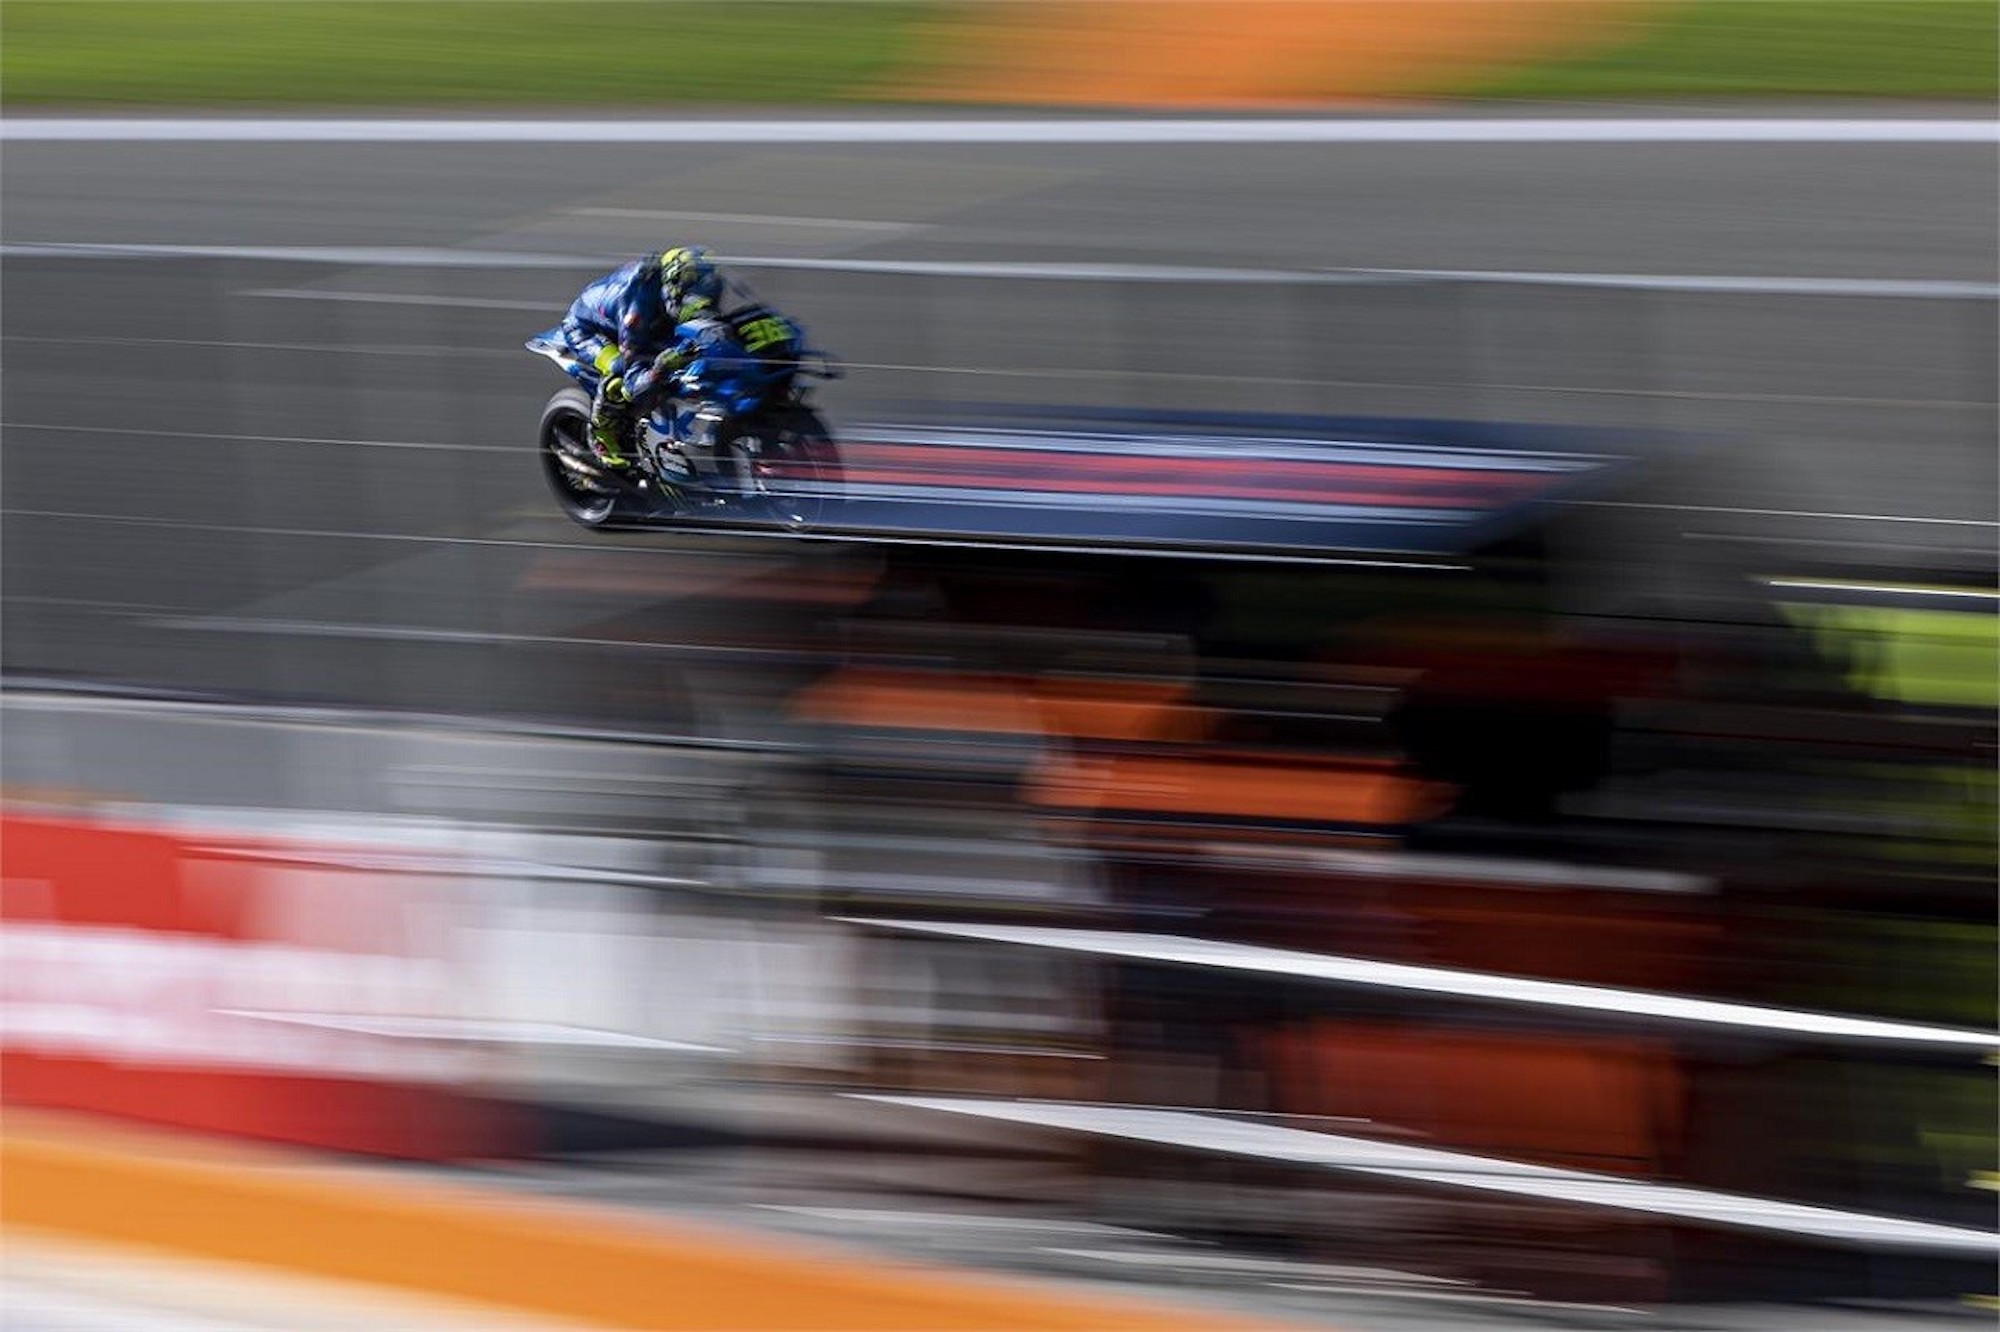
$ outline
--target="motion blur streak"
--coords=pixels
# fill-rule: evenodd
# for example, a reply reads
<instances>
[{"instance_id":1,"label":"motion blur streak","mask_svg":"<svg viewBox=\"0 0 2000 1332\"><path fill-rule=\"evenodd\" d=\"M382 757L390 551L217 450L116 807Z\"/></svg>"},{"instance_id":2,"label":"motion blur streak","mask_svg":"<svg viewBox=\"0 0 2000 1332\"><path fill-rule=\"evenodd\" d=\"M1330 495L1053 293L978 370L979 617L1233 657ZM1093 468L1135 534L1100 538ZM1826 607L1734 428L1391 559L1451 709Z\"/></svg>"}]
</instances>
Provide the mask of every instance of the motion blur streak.
<instances>
[{"instance_id":1,"label":"motion blur streak","mask_svg":"<svg viewBox=\"0 0 2000 1332\"><path fill-rule=\"evenodd\" d=\"M2000 284L1882 279L1615 274L1425 269L1265 270L1236 268L1121 264L1068 264L731 256L731 263L750 269L896 274L969 278L1306 285L1347 282L1376 283L1393 280L1463 282L1723 293L1991 300L2000 294ZM588 268L603 263L605 257L518 254L464 250L355 250L330 247L299 248L37 242L0 243L0 255L120 258L159 257L259 259L348 265L361 264L419 267ZM471 308L557 312L548 304L373 292L278 290L251 292L263 297L405 304L446 304Z\"/></svg>"},{"instance_id":2,"label":"motion blur streak","mask_svg":"<svg viewBox=\"0 0 2000 1332\"><path fill-rule=\"evenodd\" d=\"M1967 103L1654 104L1637 120L1547 106L1284 120L622 109L474 117L6 117L0 347L6 355L0 730L5 946L6 1211L65 1231L632 1326L888 1329L1231 1325L1263 1317L1365 1332L1647 1317L1746 1332L1913 1332L1992 1285L2000 617L1996 578L1996 125ZM640 253L697 242L846 369L787 419L724 416L731 461L675 502L608 490L568 369L528 350L591 278ZM304 9L137 0L127 7L6 4L10 72L32 17L132 30L261 14L296 52ZM758 25L755 73L818 3L675 8L691 44L714 23ZM611 57L633 3L555 14ZM1688 6L1690 19L1805 24L1807 4ZM1145 1290L1126 1320L1028 1279ZM660 89L700 71L654 50ZM328 5L347 20L429 6Z\"/></svg>"},{"instance_id":3,"label":"motion blur streak","mask_svg":"<svg viewBox=\"0 0 2000 1332\"><path fill-rule=\"evenodd\" d=\"M1924 144L2000 142L2000 127L1989 121L1956 119L1668 118L1426 119L1039 119L731 120L367 120L328 118L266 119L52 119L16 115L0 123L0 142L280 142L763 144L1211 144L1640 143L1773 144L1852 143Z\"/></svg>"},{"instance_id":4,"label":"motion blur streak","mask_svg":"<svg viewBox=\"0 0 2000 1332\"><path fill-rule=\"evenodd\" d=\"M847 917L849 923L872 928L991 941L1191 966L1254 972L1367 987L1413 990L1509 1004L1533 1005L1773 1031L1837 1041L1902 1043L2000 1051L2000 1031L1967 1031L1680 998L1665 995L1538 982L1521 977L1485 975L1226 944L1183 937L1022 926L952 924Z\"/></svg>"},{"instance_id":5,"label":"motion blur streak","mask_svg":"<svg viewBox=\"0 0 2000 1332\"><path fill-rule=\"evenodd\" d=\"M1508 1193L1591 1206L1665 1214L1709 1223L1848 1244L1880 1245L1965 1254L2000 1254L2000 1236L1973 1230L1663 1186L1347 1136L1160 1109L923 1097L869 1096L880 1103L998 1119L1234 1155L1259 1157L1466 1189Z\"/></svg>"}]
</instances>

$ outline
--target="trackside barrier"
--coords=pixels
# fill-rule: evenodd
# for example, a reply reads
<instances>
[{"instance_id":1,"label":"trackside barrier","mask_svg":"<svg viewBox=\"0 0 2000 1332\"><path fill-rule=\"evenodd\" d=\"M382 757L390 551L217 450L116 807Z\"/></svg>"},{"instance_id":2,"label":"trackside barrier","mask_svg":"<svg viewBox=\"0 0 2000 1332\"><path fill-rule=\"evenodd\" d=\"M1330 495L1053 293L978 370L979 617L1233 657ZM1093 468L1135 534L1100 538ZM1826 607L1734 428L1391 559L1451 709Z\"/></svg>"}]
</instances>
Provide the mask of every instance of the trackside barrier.
<instances>
[{"instance_id":1,"label":"trackside barrier","mask_svg":"<svg viewBox=\"0 0 2000 1332\"><path fill-rule=\"evenodd\" d=\"M0 932L0 1081L8 1104L85 1110L222 1133L399 1157L428 1158L497 1155L518 1150L525 1127L512 1111L466 1094L479 1065L463 1045L394 1039L362 1021L339 1026L310 1021L313 1014L408 1016L448 1012L456 988L448 934L455 885L447 876L385 876L299 863L298 848L254 839L199 838L168 831L12 813L0 820L5 929Z\"/></svg>"},{"instance_id":2,"label":"trackside barrier","mask_svg":"<svg viewBox=\"0 0 2000 1332\"><path fill-rule=\"evenodd\" d=\"M1702 1225L1775 1234L1791 1239L1854 1247L1896 1249L1989 1261L2000 1252L2000 1235L1961 1227L1762 1199L1369 1139L1263 1124L1223 1115L1134 1107L910 1096L870 1096L880 1103L1124 1139L1165 1147L1298 1164L1456 1190L1503 1194L1594 1209L1599 1208Z\"/></svg>"},{"instance_id":3,"label":"trackside barrier","mask_svg":"<svg viewBox=\"0 0 2000 1332\"><path fill-rule=\"evenodd\" d=\"M1878 1019L1255 945L1177 934L1027 924L843 916L866 931L1098 959L1115 965L1132 1031L1156 1013L1214 1036L1262 1074L1269 1095L1254 1108L1219 1099L1213 1109L1167 1109L1175 1094L1133 1094L1118 1077L1119 1061L1141 1067L1148 1051L1143 1034L1106 1053L1110 1095L1088 1101L924 1095L869 1096L873 1102L1138 1145L1151 1152L1234 1158L1245 1171L1307 1167L1440 1194L1420 1235L1429 1261L1469 1263L1511 1287L1529 1264L1566 1299L1661 1300L1728 1286L1727 1264L1768 1263L1761 1291L1796 1278L1820 1293L1854 1286L1928 1294L1967 1290L1965 1264L2000 1255L2000 1237L1957 1208L1958 1224L1897 1212L1937 1210L1933 1200L1889 1193L1856 1198L1860 1206L1801 1205L1782 1196L1793 1180L1694 1156L1688 1142L1715 1140L1716 1122L1697 1088L1714 1089L1713 1052L1734 1046L1745 1064L1839 1057L1962 1068L2000 1047L2000 1032ZM1734 1254L1719 1266L1669 1235L1684 1231L1759 1237L1761 1258ZM1286 986L1337 986L1342 997L1308 1020L1275 993ZM1499 1250L1472 1242L1506 1200L1535 1207L1511 1217ZM1411 1019L1425 1005L1472 1015L1449 1022ZM1823 1251L1828 1245L1867 1252L1859 1268ZM1379 1246L1394 1230L1384 1225L1350 1239ZM1155 990L1132 964L1164 969ZM1350 1122L1376 1126L1361 1137L1333 1131ZM1525 1258L1539 1243L1565 1256ZM1186 995L1194 1017L1172 1007ZM1321 1239L1340 1227L1325 1216Z\"/></svg>"}]
</instances>

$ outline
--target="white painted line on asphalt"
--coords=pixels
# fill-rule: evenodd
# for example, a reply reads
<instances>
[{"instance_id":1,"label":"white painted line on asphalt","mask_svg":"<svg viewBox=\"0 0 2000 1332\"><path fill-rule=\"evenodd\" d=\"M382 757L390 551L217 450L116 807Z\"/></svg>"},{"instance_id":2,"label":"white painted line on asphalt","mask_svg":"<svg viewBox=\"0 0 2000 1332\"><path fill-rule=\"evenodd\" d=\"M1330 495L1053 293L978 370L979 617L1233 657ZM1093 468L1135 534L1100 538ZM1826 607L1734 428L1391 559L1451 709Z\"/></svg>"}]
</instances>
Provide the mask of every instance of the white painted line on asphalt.
<instances>
[{"instance_id":1,"label":"white painted line on asphalt","mask_svg":"<svg viewBox=\"0 0 2000 1332\"><path fill-rule=\"evenodd\" d=\"M1392 389L1401 391L1458 386L1405 381L1221 374L1181 370L1148 370L1055 366L1006 368L844 360L838 362L845 372L876 372L1047 381L1116 379L1335 389ZM1957 399L1914 399L1784 393L1759 393L1489 382L1480 386L1488 391L1705 402L1743 402L1865 407L1930 411L1990 411L1993 404ZM64 346L187 346L242 350L410 358L446 355L437 345L414 346L236 341L189 338L107 337L63 337ZM309 291L268 290L243 292L248 296L309 299L371 301L388 299L371 293L321 293ZM516 358L517 348L467 346L448 350L451 358ZM488 301L490 307L530 310L556 318L556 304ZM458 304L444 297L404 297L396 303L447 305ZM48 343L51 339L8 333L0 341Z\"/></svg>"},{"instance_id":2,"label":"white painted line on asphalt","mask_svg":"<svg viewBox=\"0 0 2000 1332\"><path fill-rule=\"evenodd\" d=\"M868 231L901 234L927 229L927 224L893 221L844 219L670 210L654 210L608 207L580 207L563 211L572 216L663 221L698 222L801 228Z\"/></svg>"},{"instance_id":3,"label":"white painted line on asphalt","mask_svg":"<svg viewBox=\"0 0 2000 1332\"><path fill-rule=\"evenodd\" d=\"M1853 593L1974 599L1991 601L2000 599L2000 590L1909 584L1874 584L1837 580L1823 580L1771 578L1764 580L1768 587Z\"/></svg>"},{"instance_id":4,"label":"white painted line on asphalt","mask_svg":"<svg viewBox=\"0 0 2000 1332\"><path fill-rule=\"evenodd\" d=\"M1630 501L1570 500L1557 502L1576 507L1606 508L1822 520L1837 520L1991 528L2000 528L2000 521L1825 511L1799 511L1762 508L1655 503Z\"/></svg>"},{"instance_id":5,"label":"white painted line on asphalt","mask_svg":"<svg viewBox=\"0 0 2000 1332\"><path fill-rule=\"evenodd\" d=\"M17 508L0 509L0 516L208 532L232 535L406 543L588 552L646 552L684 554L652 546L603 540L568 542L523 539L456 536L400 532L376 532L215 523L172 519L149 515L123 515L82 511Z\"/></svg>"},{"instance_id":6,"label":"white painted line on asphalt","mask_svg":"<svg viewBox=\"0 0 2000 1332\"><path fill-rule=\"evenodd\" d=\"M1377 558L1359 554L1295 554L1273 548L1227 549L1172 543L1122 545L1062 540L1034 541L973 536L951 537L857 528L814 531L744 527L725 529L729 535L788 543L994 550L1199 559L1212 562L1393 569L1429 573L1469 572L1473 566L1452 562ZM3 508L0 517L45 519L261 536L669 555L684 561L687 553L678 547L616 538L667 534L676 527L670 521L648 531L606 535L593 542L567 542L223 524L145 516L27 508ZM157 621L164 627L279 633L307 632L288 622L184 619ZM317 626L309 630L351 636L366 636L368 626ZM688 648L705 652L748 652L752 649ZM713 533L719 529L689 525L679 530ZM384 630L390 634L422 634L423 630ZM597 645L599 640L547 640ZM630 646L625 640L606 640L610 645Z\"/></svg>"},{"instance_id":7,"label":"white painted line on asphalt","mask_svg":"<svg viewBox=\"0 0 2000 1332\"><path fill-rule=\"evenodd\" d=\"M570 270L603 268L626 262L631 255L572 255L416 247L243 246L149 243L15 242L0 243L0 257L105 259L200 258L351 266ZM721 255L723 261L740 268L1009 279L1201 282L1268 285L1305 282L1376 284L1417 279L1406 275L1164 265L1020 262L826 259ZM324 299L378 299L400 303L400 293L329 293ZM444 297L423 297L410 302L459 303ZM308 290L285 290L284 296L304 297Z\"/></svg>"},{"instance_id":8,"label":"white painted line on asphalt","mask_svg":"<svg viewBox=\"0 0 2000 1332\"><path fill-rule=\"evenodd\" d=\"M2000 296L2000 284L1970 281L1789 276L1665 275L1453 269L1277 269L1158 264L815 258L722 255L725 263L751 271L797 271L1006 280L1125 282L1249 285L1368 285L1435 282L1673 291L1719 294L1836 296L1990 300ZM347 266L561 270L597 269L623 262L630 256L597 256L405 247L236 246L129 243L10 242L0 245L0 257L106 259L205 258ZM288 298L561 312L558 304L412 294L263 289L248 294Z\"/></svg>"},{"instance_id":9,"label":"white painted line on asphalt","mask_svg":"<svg viewBox=\"0 0 2000 1332\"><path fill-rule=\"evenodd\" d=\"M1007 280L1199 283L1243 285L1343 285L1417 281L1409 275L1383 275L1349 272L1155 264L762 257L719 256L731 265L752 270L798 271Z\"/></svg>"},{"instance_id":10,"label":"white painted line on asphalt","mask_svg":"<svg viewBox=\"0 0 2000 1332\"><path fill-rule=\"evenodd\" d=\"M1203 266L870 259L729 257L727 262L743 268L997 279L1125 282L1206 283L1241 285L1351 285L1437 282L1559 286L1747 294L1905 297L1915 299L1992 299L2000 295L2000 284L1931 280L1695 275L1644 275L1453 269L1326 269L1304 270L1236 269Z\"/></svg>"},{"instance_id":11,"label":"white painted line on asphalt","mask_svg":"<svg viewBox=\"0 0 2000 1332\"><path fill-rule=\"evenodd\" d=\"M427 247L289 246L55 242L8 242L0 245L0 257L19 258L43 257L97 259L200 258L356 266L529 269L573 269L623 263L632 256L577 257L537 252L506 252Z\"/></svg>"},{"instance_id":12,"label":"white painted line on asphalt","mask_svg":"<svg viewBox=\"0 0 2000 1332\"><path fill-rule=\"evenodd\" d=\"M312 300L317 301L516 311L538 313L553 319L561 318L566 308L561 301L525 301L494 298L473 298L423 294L301 289L255 289L242 292L247 297Z\"/></svg>"},{"instance_id":13,"label":"white painted line on asphalt","mask_svg":"<svg viewBox=\"0 0 2000 1332\"><path fill-rule=\"evenodd\" d=\"M1502 285L1564 286L1620 289L1701 292L1717 294L1804 295L1875 295L1946 299L1993 298L2000 290L1995 284L1959 281L1758 276L1614 274L1503 270L1403 269L1369 269L1345 270L1349 272L1428 281L1456 281Z\"/></svg>"},{"instance_id":14,"label":"white painted line on asphalt","mask_svg":"<svg viewBox=\"0 0 2000 1332\"><path fill-rule=\"evenodd\" d=\"M846 1093L854 1099L1242 1157L1283 1162L1406 1181L1656 1215L1721 1226L1845 1244L1972 1256L2000 1255L2000 1235L1962 1227L1669 1185L1351 1136L1300 1130L1209 1114L1058 1102Z\"/></svg>"},{"instance_id":15,"label":"white painted line on asphalt","mask_svg":"<svg viewBox=\"0 0 2000 1332\"><path fill-rule=\"evenodd\" d=\"M0 334L0 342L33 342L45 347L59 343L66 346L158 346L201 347L230 350L290 352L335 355L387 356L401 359L450 357L454 361L472 357L515 359L519 349L483 346L444 347L439 345L354 344L246 341L178 337L164 338L113 336L80 336L56 338L36 335ZM46 428L80 429L74 425L50 426Z\"/></svg>"},{"instance_id":16,"label":"white painted line on asphalt","mask_svg":"<svg viewBox=\"0 0 2000 1332\"><path fill-rule=\"evenodd\" d=\"M1301 952L1166 934L871 918L835 918L868 928L1019 945L1101 956L1449 996L1523 1006L1607 1013L1847 1042L1892 1043L1974 1049L2000 1049L2000 1032L1970 1030L1836 1015L1504 975Z\"/></svg>"},{"instance_id":17,"label":"white painted line on asphalt","mask_svg":"<svg viewBox=\"0 0 2000 1332\"><path fill-rule=\"evenodd\" d=\"M1811 144L1983 144L2000 142L2000 123L1977 119L1855 118L1451 118L1397 117L1307 118L830 118L749 120L654 119L252 118L14 116L0 123L0 140L17 142L548 143L585 145L838 144L1078 145L1315 144L1561 144L1600 143Z\"/></svg>"},{"instance_id":18,"label":"white painted line on asphalt","mask_svg":"<svg viewBox=\"0 0 2000 1332\"><path fill-rule=\"evenodd\" d=\"M1039 380L1138 380L1341 389L1393 389L1401 391L1459 386L1408 381L1221 374L1176 369L1082 368L1075 366L988 367L840 360L840 367L849 373L857 371ZM1959 399L1914 399L1784 393L1758 393L1495 382L1481 384L1488 391L1712 402L1754 402L1950 411L1990 411L1993 404ZM436 345L414 346L271 342L107 336L62 338L63 345L190 346L242 350L395 357L516 358L519 348L467 346L444 350ZM447 307L469 304L449 297L301 290L245 290L245 296L424 305ZM481 300L479 307L536 312L554 320L560 312L560 303ZM34 342L48 346L51 338L7 333L0 342ZM81 429L73 426L47 426L52 429Z\"/></svg>"},{"instance_id":19,"label":"white painted line on asphalt","mask_svg":"<svg viewBox=\"0 0 2000 1332\"><path fill-rule=\"evenodd\" d=\"M0 423L0 429L207 440L221 442L310 445L405 450L510 453L520 452L513 446L446 442L304 437L252 434L228 434L200 431L186 431L139 427L120 427L58 423L10 421Z\"/></svg>"}]
</instances>

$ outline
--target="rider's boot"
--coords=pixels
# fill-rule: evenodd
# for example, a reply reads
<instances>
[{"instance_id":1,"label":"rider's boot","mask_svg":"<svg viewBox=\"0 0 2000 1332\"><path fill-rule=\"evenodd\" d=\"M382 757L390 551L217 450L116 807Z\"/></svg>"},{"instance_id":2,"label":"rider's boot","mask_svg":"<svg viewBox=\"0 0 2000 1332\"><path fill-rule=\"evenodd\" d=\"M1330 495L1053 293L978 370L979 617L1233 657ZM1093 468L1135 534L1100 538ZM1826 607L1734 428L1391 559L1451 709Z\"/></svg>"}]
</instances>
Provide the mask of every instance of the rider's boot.
<instances>
[{"instance_id":1,"label":"rider's boot","mask_svg":"<svg viewBox=\"0 0 2000 1332\"><path fill-rule=\"evenodd\" d=\"M619 468L627 467L633 459L635 429L637 417L630 399L616 380L601 385L593 400L589 431L591 445L599 460L609 466Z\"/></svg>"}]
</instances>

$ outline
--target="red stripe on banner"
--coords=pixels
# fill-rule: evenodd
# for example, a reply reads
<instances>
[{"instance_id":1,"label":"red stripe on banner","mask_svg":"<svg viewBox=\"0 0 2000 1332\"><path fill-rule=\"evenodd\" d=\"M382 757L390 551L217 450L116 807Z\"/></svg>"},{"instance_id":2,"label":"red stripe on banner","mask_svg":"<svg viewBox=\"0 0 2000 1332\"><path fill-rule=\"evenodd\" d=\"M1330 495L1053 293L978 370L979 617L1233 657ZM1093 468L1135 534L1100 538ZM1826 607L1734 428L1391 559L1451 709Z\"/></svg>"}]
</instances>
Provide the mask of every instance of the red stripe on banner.
<instances>
[{"instance_id":1,"label":"red stripe on banner","mask_svg":"<svg viewBox=\"0 0 2000 1332\"><path fill-rule=\"evenodd\" d=\"M466 1066L455 1048L272 1019L317 1012L421 1010L453 1001L450 963L435 930L422 927L450 904L433 881L316 863L312 848L12 813L0 817L0 949L0 1092L9 1103L69 1108L250 1137L421 1159L518 1153L528 1126L507 1107L468 1094L461 1084Z\"/></svg>"},{"instance_id":2,"label":"red stripe on banner","mask_svg":"<svg viewBox=\"0 0 2000 1332\"><path fill-rule=\"evenodd\" d=\"M129 1067L102 1060L0 1051L0 1075L8 1104L78 1110L211 1133L412 1160L440 1160L497 1156L519 1151L522 1143L518 1110L508 1105L471 1098L456 1087L164 1065Z\"/></svg>"}]
</instances>

